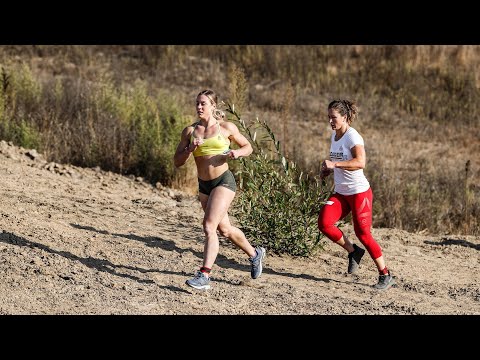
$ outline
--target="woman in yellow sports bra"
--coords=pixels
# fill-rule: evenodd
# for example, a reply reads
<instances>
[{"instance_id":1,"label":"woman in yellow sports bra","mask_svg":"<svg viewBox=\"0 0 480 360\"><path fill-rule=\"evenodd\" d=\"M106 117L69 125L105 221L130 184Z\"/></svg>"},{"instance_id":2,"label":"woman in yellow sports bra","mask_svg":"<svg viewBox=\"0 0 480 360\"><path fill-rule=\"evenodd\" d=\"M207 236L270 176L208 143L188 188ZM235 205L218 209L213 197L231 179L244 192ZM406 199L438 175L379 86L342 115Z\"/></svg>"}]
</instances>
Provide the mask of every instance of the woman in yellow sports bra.
<instances>
[{"instance_id":1,"label":"woman in yellow sports bra","mask_svg":"<svg viewBox=\"0 0 480 360\"><path fill-rule=\"evenodd\" d=\"M231 224L228 214L228 210L234 198L236 190L235 178L229 169L227 160L249 156L253 150L251 144L240 132L235 124L224 120L224 114L217 106L217 96L213 90L203 90L196 97L196 110L199 121L183 129L174 157L174 166L179 167L185 164L192 153L196 164L199 187L199 199L204 211L203 228L206 238L204 249L203 264L192 279L187 280L186 284L197 289L210 289L210 283L209 275L219 251L219 242L217 231L223 236L227 238L248 255L251 266L251 276L254 280L262 274L262 261L265 256L265 249L259 246L255 248L250 244L241 230ZM237 149L230 149L231 140L240 147Z\"/></svg>"}]
</instances>

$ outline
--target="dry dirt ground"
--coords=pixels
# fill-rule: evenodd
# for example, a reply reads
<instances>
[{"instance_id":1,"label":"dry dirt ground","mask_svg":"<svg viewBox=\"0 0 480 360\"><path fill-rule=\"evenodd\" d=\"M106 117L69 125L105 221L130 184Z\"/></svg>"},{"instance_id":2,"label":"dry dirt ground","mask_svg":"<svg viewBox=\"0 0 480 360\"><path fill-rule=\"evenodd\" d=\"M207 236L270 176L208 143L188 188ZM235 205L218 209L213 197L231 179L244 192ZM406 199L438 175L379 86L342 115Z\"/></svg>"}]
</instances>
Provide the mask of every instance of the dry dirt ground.
<instances>
[{"instance_id":1,"label":"dry dirt ground","mask_svg":"<svg viewBox=\"0 0 480 360\"><path fill-rule=\"evenodd\" d=\"M373 263L366 255L361 265L358 276L346 276L347 256L341 248L329 243L325 251L309 259L267 254L262 276L254 281L250 279L248 262L245 254L223 239L212 275L212 288L207 291L199 291L186 287L185 282L201 264L203 246L202 211L196 198L167 188L156 188L140 180L94 169L48 163L36 152L16 147L2 141L0 147L1 214L0 219L0 314L129 314L182 315L227 314L271 315L312 314L373 314L382 315L397 314L480 315L480 237L451 235L437 236L414 234L394 229L374 229L374 235L382 247L388 264L397 279L396 286L382 293L371 288L378 278Z\"/></svg>"}]
</instances>

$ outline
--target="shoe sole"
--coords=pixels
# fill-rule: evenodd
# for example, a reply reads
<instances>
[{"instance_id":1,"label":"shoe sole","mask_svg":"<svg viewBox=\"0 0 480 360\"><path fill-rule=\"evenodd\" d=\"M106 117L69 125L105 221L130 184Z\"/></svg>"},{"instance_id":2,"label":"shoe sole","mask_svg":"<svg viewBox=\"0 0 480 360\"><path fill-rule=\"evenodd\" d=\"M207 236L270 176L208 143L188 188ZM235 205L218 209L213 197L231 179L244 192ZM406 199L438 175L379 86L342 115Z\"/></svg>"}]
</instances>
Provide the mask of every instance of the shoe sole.
<instances>
[{"instance_id":1,"label":"shoe sole","mask_svg":"<svg viewBox=\"0 0 480 360\"><path fill-rule=\"evenodd\" d=\"M186 281L185 284L193 288L200 290L206 290L210 289L210 285L208 285L196 286L191 284Z\"/></svg>"},{"instance_id":2,"label":"shoe sole","mask_svg":"<svg viewBox=\"0 0 480 360\"><path fill-rule=\"evenodd\" d=\"M262 257L260 263L260 271L258 276L257 277L253 277L252 275L252 279L256 279L260 277L263 271L263 267L262 262L265 257L266 257L266 252L264 248L263 250L262 253L263 251Z\"/></svg>"}]
</instances>

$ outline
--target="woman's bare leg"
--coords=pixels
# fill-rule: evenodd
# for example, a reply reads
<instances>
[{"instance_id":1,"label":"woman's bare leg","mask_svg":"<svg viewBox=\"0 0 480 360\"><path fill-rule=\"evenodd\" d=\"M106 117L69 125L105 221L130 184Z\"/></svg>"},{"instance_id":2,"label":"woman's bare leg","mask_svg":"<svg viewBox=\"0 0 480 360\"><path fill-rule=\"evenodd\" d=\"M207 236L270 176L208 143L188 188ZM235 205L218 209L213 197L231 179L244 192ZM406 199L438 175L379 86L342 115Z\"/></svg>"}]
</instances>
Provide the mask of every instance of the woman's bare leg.
<instances>
[{"instance_id":1,"label":"woman's bare leg","mask_svg":"<svg viewBox=\"0 0 480 360\"><path fill-rule=\"evenodd\" d=\"M386 267L383 255L376 259L374 259L374 261L379 271L383 270Z\"/></svg>"},{"instance_id":2,"label":"woman's bare leg","mask_svg":"<svg viewBox=\"0 0 480 360\"><path fill-rule=\"evenodd\" d=\"M212 268L219 251L219 242L217 232L217 228L233 242L250 256L254 256L256 253L254 248L249 244L241 230L232 226L228 218L228 209L236 193L222 186L219 186L212 190L210 196L200 193L199 198L205 213L203 224L204 232L206 236L206 240L204 248L204 252L203 267Z\"/></svg>"},{"instance_id":3,"label":"woman's bare leg","mask_svg":"<svg viewBox=\"0 0 480 360\"><path fill-rule=\"evenodd\" d=\"M227 213L220 223L218 229L221 235L227 238L239 248L245 252L249 257L254 257L256 254L255 248L250 244L245 235L240 229L232 225L229 218L228 213Z\"/></svg>"},{"instance_id":4,"label":"woman's bare leg","mask_svg":"<svg viewBox=\"0 0 480 360\"><path fill-rule=\"evenodd\" d=\"M336 241L336 245L337 244L344 248L349 253L353 252L355 250L352 243L349 240L345 235L344 233L342 237L340 240Z\"/></svg>"}]
</instances>

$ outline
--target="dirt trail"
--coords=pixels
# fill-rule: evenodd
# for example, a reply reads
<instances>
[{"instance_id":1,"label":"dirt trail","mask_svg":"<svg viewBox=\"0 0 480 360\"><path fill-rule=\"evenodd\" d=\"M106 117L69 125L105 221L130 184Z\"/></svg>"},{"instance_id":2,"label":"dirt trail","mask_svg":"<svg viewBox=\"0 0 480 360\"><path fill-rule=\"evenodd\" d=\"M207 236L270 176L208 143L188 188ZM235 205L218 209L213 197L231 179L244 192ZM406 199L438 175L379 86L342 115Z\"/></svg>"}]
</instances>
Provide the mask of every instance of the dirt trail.
<instances>
[{"instance_id":1,"label":"dirt trail","mask_svg":"<svg viewBox=\"0 0 480 360\"><path fill-rule=\"evenodd\" d=\"M346 275L347 258L343 250L333 244L327 244L327 250L311 259L303 259L267 254L263 274L257 281L249 278L249 264L244 254L222 238L220 252L212 274L212 288L206 292L188 288L184 283L201 264L203 246L202 211L196 198L167 188L156 188L142 181L95 169L86 169L45 162L37 152L15 147L2 141L0 145L1 216L0 231L0 314L480 314L480 238L471 236L433 236L414 234L394 229L374 229L374 235L384 250L387 262L397 280L397 286L383 293L370 288L378 279L372 260L365 256L357 277ZM352 229L347 227L347 234L352 234Z\"/></svg>"}]
</instances>

